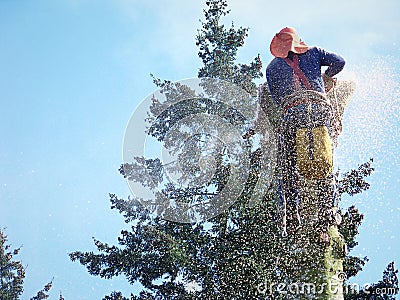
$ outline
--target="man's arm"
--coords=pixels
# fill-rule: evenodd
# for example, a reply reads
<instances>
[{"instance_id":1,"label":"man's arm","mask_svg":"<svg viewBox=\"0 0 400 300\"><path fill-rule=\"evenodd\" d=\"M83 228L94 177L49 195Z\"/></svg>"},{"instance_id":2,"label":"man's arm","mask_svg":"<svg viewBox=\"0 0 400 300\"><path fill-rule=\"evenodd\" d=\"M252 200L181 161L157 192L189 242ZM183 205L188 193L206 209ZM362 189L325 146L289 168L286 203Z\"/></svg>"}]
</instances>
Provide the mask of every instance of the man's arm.
<instances>
[{"instance_id":1,"label":"man's arm","mask_svg":"<svg viewBox=\"0 0 400 300\"><path fill-rule=\"evenodd\" d=\"M328 66L328 67L325 72L325 75L332 77L339 73L341 71L342 71L345 65L345 61L343 57L335 53L331 52L329 52L323 49L318 49L320 50L321 64L323 66Z\"/></svg>"}]
</instances>

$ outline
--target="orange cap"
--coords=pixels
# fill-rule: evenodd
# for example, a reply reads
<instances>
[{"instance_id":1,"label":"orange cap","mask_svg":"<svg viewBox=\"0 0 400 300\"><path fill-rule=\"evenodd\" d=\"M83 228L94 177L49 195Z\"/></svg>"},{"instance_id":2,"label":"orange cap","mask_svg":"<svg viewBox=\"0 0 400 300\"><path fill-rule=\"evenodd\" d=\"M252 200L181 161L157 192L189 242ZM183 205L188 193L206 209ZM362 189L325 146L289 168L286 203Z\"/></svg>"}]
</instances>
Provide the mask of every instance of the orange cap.
<instances>
[{"instance_id":1,"label":"orange cap","mask_svg":"<svg viewBox=\"0 0 400 300\"><path fill-rule=\"evenodd\" d=\"M291 51L298 54L305 53L311 48L303 42L300 38L297 32L294 28L290 27L285 27L278 33L274 37L271 42L270 46L270 50L272 54L276 57L285 58L288 56L288 52Z\"/></svg>"}]
</instances>

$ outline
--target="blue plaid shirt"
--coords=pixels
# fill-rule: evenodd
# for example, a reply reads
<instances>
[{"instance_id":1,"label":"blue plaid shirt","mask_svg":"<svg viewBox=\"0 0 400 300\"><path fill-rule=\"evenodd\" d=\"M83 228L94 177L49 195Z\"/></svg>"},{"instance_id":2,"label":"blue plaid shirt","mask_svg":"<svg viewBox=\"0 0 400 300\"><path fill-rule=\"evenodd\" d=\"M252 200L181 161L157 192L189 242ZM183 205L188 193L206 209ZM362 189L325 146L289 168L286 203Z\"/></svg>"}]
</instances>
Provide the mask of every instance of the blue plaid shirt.
<instances>
[{"instance_id":1,"label":"blue plaid shirt","mask_svg":"<svg viewBox=\"0 0 400 300\"><path fill-rule=\"evenodd\" d=\"M325 93L324 84L322 79L321 68L323 66L327 66L325 73L327 76L332 77L340 72L344 68L345 60L339 55L317 47L312 47L305 53L301 54L297 54L299 58L299 66L307 78L313 90L323 93ZM292 68L281 58L274 58L267 67L266 72L266 77L270 93L276 103L280 104L283 98L293 93L294 91L294 81ZM289 51L289 59L292 59L293 53ZM302 84L301 88L305 88Z\"/></svg>"}]
</instances>

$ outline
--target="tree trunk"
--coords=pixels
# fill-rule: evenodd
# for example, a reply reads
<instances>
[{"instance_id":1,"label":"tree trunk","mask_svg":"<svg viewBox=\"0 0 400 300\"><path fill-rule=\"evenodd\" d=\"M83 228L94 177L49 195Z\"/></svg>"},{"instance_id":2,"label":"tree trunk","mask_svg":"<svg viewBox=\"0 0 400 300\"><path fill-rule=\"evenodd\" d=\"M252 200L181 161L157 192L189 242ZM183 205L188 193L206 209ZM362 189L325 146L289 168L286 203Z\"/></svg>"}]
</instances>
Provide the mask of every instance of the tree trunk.
<instances>
[{"instance_id":1,"label":"tree trunk","mask_svg":"<svg viewBox=\"0 0 400 300\"><path fill-rule=\"evenodd\" d=\"M297 202L293 199L287 199L282 204L282 197L277 197L280 221L277 222L278 226L282 226L283 235L280 240L281 254L277 261L276 267L278 271L278 282L274 282L270 292L284 292L284 299L344 299L343 290L343 263L345 256L345 245L344 240L338 230L339 218L336 214L334 185L335 187L334 176L330 175L327 179L317 180L309 180L299 175L297 182ZM354 90L354 84L350 82L340 82L327 95L334 111L337 134L341 133L341 121L344 110ZM271 100L266 83L260 87L260 101L262 109L266 114L270 123L276 128L280 127L282 109ZM277 194L282 193L281 189L276 187ZM336 145L336 136L332 143L334 148ZM280 165L287 166L287 162ZM258 119L257 124L263 121ZM278 187L278 180L275 181Z\"/></svg>"}]
</instances>

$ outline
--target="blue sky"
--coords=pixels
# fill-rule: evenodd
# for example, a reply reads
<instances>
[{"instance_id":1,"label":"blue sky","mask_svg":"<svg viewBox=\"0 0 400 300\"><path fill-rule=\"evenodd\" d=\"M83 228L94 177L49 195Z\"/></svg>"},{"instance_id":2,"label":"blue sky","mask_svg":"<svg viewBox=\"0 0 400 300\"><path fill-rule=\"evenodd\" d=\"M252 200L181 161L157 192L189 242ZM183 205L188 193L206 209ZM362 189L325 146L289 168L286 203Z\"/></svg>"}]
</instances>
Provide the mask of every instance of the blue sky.
<instances>
[{"instance_id":1,"label":"blue sky","mask_svg":"<svg viewBox=\"0 0 400 300\"><path fill-rule=\"evenodd\" d=\"M60 291L69 299L98 299L115 289L133 291L122 278L108 281L90 276L82 266L70 262L67 253L76 250L94 251L91 236L115 244L118 233L127 226L119 215L109 209L108 192L125 198L129 193L127 185L117 171L122 160L122 142L125 128L130 116L140 102L155 89L150 77L150 72L163 79L179 80L196 76L200 64L194 38L201 23L203 1L125 0L103 1L77 0L0 0L0 226L4 227L14 248L23 245L20 257L28 269L23 300L30 297L54 276L51 299L56 299ZM366 216L354 254L368 255L371 260L357 280L360 284L379 280L384 267L393 259L400 265L399 238L400 219L399 156L399 61L397 57L399 51L400 5L397 0L371 0L309 1L305 3L290 1L230 0L229 5L231 12L225 20L250 29L246 44L239 54L239 61L247 63L260 53L265 68L271 57L268 48L271 37L283 27L289 25L297 28L303 40L343 55L347 62L342 78L357 81L358 89L345 114L343 135L336 156L336 165L344 171L374 156L377 171L371 178L372 188L364 195L344 201L343 207L355 203Z\"/></svg>"}]
</instances>

